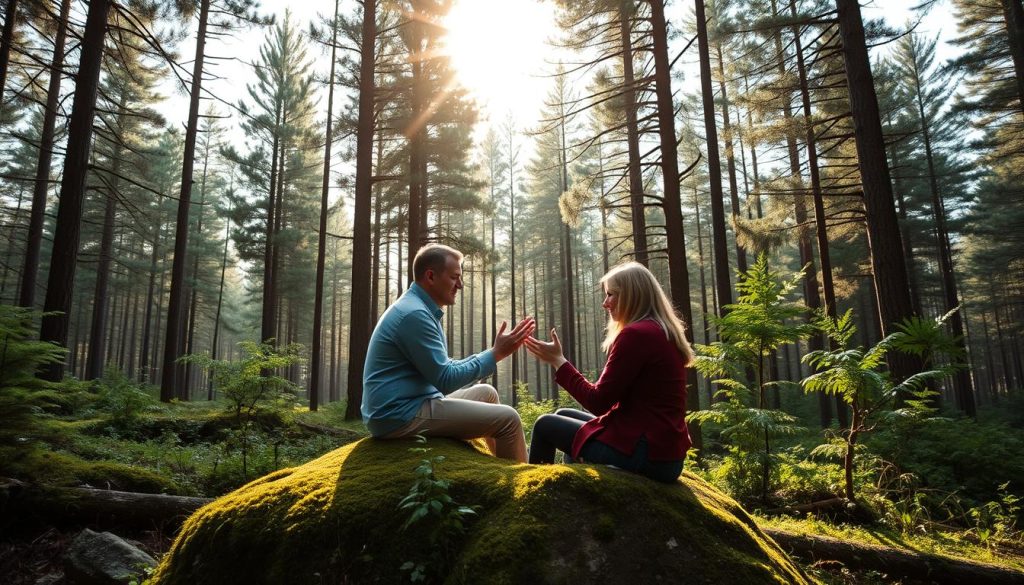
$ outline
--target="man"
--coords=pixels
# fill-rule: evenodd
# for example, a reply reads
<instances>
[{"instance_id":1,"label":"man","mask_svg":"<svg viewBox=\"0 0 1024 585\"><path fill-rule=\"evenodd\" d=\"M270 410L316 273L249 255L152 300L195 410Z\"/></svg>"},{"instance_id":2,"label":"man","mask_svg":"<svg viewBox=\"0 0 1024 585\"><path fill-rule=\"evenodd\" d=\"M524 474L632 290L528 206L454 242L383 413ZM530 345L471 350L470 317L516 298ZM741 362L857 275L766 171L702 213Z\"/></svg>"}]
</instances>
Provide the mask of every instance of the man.
<instances>
[{"instance_id":1,"label":"man","mask_svg":"<svg viewBox=\"0 0 1024 585\"><path fill-rule=\"evenodd\" d=\"M535 329L533 318L525 318L506 334L507 322L502 322L492 348L461 360L453 360L447 356L447 343L441 323L443 307L453 305L462 286L461 252L440 244L429 244L419 250L413 262L414 283L380 318L370 340L364 370L361 412L364 423L374 437L387 439L421 435L463 439L484 438L496 456L520 462L526 462L525 438L518 412L509 406L499 404L497 390L486 384L465 385L491 375L495 371L497 362L512 354Z\"/></svg>"}]
</instances>

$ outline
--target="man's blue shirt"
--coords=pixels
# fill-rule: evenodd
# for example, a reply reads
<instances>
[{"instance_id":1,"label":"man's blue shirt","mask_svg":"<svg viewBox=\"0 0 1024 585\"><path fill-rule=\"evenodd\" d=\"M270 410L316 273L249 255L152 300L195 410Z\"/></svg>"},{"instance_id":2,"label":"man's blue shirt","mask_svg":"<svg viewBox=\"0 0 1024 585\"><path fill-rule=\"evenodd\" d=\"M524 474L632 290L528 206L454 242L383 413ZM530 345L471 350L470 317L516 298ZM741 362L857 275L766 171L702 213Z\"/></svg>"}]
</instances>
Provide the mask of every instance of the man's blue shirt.
<instances>
[{"instance_id":1,"label":"man's blue shirt","mask_svg":"<svg viewBox=\"0 0 1024 585\"><path fill-rule=\"evenodd\" d=\"M423 288L414 282L405 293L385 311L376 325L370 340L363 374L362 419L373 436L383 436L400 428L412 419L426 400L442 397L474 381L490 375L497 369L493 351L489 349L461 360L453 360L448 357L446 340L441 323L443 312Z\"/></svg>"}]
</instances>

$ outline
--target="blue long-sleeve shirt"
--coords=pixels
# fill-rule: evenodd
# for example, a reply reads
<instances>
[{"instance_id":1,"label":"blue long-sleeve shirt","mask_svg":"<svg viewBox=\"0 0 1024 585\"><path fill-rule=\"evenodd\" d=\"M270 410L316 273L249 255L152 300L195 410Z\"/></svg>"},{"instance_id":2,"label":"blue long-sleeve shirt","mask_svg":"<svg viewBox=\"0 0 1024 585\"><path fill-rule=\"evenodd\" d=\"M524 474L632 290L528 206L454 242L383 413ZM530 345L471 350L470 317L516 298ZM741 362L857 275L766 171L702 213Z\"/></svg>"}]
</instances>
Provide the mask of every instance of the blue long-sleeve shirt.
<instances>
[{"instance_id":1,"label":"blue long-sleeve shirt","mask_svg":"<svg viewBox=\"0 0 1024 585\"><path fill-rule=\"evenodd\" d=\"M364 367L361 411L363 422L374 437L386 435L402 427L412 419L426 400L442 397L474 381L490 375L496 370L496 361L490 349L461 360L451 360L447 353L447 344L441 323L443 312L423 288L415 283L380 317L371 337Z\"/></svg>"}]
</instances>

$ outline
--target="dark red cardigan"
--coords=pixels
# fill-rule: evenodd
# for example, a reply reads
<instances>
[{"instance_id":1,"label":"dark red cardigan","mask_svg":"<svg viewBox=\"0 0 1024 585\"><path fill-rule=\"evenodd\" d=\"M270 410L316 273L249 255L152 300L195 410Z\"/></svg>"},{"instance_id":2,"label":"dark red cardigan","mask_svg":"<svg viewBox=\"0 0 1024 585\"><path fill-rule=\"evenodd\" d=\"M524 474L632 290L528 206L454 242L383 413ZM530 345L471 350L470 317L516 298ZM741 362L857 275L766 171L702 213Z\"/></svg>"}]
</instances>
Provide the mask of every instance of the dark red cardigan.
<instances>
[{"instance_id":1,"label":"dark red cardigan","mask_svg":"<svg viewBox=\"0 0 1024 585\"><path fill-rule=\"evenodd\" d=\"M686 370L681 352L668 338L658 322L645 319L627 325L619 334L611 346L606 364L596 384L591 383L568 361L556 371L556 381L563 387L585 408L597 416L578 430L574 438L571 455L576 458L585 442L593 437L625 454L631 455L639 438L645 436L648 446L648 458L653 461L681 461L692 443L685 420L686 412Z\"/></svg>"}]
</instances>

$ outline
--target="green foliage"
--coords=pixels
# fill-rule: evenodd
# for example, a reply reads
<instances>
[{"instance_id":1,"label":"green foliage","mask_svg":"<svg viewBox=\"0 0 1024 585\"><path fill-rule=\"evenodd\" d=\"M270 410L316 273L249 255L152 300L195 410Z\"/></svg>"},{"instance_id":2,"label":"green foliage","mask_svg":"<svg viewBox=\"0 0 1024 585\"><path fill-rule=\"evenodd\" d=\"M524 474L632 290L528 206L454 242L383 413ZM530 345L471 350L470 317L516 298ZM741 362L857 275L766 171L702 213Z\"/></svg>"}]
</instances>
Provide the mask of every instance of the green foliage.
<instances>
[{"instance_id":1,"label":"green foliage","mask_svg":"<svg viewBox=\"0 0 1024 585\"><path fill-rule=\"evenodd\" d=\"M226 400L235 419L235 427L228 435L227 448L236 447L242 454L242 479L249 478L249 454L252 449L263 444L268 437L259 415L266 413L286 417L293 412L298 388L287 379L275 373L301 361L302 345L292 344L278 350L268 343L242 342L240 346L246 355L242 360L232 362L212 359L205 355L188 355L181 360L209 369L215 385L222 397ZM278 437L271 437L275 446L279 444Z\"/></svg>"},{"instance_id":2,"label":"green foliage","mask_svg":"<svg viewBox=\"0 0 1024 585\"><path fill-rule=\"evenodd\" d=\"M1013 541L1024 542L1021 534L1017 527L1017 520L1021 511L1020 498L1008 491L1009 481L999 485L999 496L998 500L988 502L978 507L970 509L969 513L974 522L973 530L981 543L990 546L1001 541Z\"/></svg>"},{"instance_id":3,"label":"green foliage","mask_svg":"<svg viewBox=\"0 0 1024 585\"><path fill-rule=\"evenodd\" d=\"M43 313L8 305L0 305L0 443L12 435L30 427L33 413L40 412L48 400L56 397L55 391L58 386L37 378L36 374L47 365L61 362L67 350L51 343L32 340Z\"/></svg>"},{"instance_id":4,"label":"green foliage","mask_svg":"<svg viewBox=\"0 0 1024 585\"><path fill-rule=\"evenodd\" d=\"M154 407L157 401L151 394L126 377L117 368L107 368L102 379L98 383L101 407L109 413L114 424L122 428L127 427L138 420L140 413L145 409Z\"/></svg>"},{"instance_id":5,"label":"green foliage","mask_svg":"<svg viewBox=\"0 0 1024 585\"><path fill-rule=\"evenodd\" d=\"M720 317L708 316L718 329L720 340L710 345L697 345L694 366L721 389L715 394L722 399L706 409L690 413L687 418L688 422L700 424L713 423L722 427L722 437L730 440L728 448L731 460L725 467L726 483L739 495L747 496L759 492L763 501L768 498L772 469L776 460L771 450L771 440L801 431L794 416L767 407L767 390L773 387L781 387L786 383L765 381L766 359L774 349L809 336L814 329L802 321L803 307L786 299L804 277L801 271L784 280L769 268L767 256L763 253L748 272L740 275L738 303L725 306L726 313ZM753 373L753 382L748 382L748 371Z\"/></svg>"},{"instance_id":6,"label":"green foliage","mask_svg":"<svg viewBox=\"0 0 1024 585\"><path fill-rule=\"evenodd\" d=\"M477 513L479 506L463 506L454 501L449 494L450 482L437 477L438 468L446 460L443 454L421 460L415 471L415 480L408 494L398 504L399 509L410 514L401 528L407 530L416 523L429 524L426 541L427 558L419 561L405 561L400 570L410 572L410 582L421 582L430 581L443 576L456 551L455 544L466 531L468 520ZM426 455L432 448L424 447L412 447L408 451ZM427 442L424 436L415 436L416 442L423 444Z\"/></svg>"},{"instance_id":7,"label":"green foliage","mask_svg":"<svg viewBox=\"0 0 1024 585\"><path fill-rule=\"evenodd\" d=\"M922 385L925 381L941 376L945 370L930 370L914 374L902 382L894 383L884 369L886 355L896 348L930 358L938 351L952 343L942 340L941 325L948 314L939 319L928 322L918 319L908 320L898 325L898 331L888 336L869 349L847 347L855 332L852 309L834 319L826 315L818 315L817 324L832 340L832 349L813 351L804 356L803 361L815 368L816 372L804 379L802 385L805 391L839 395L851 407L852 417L850 428L840 430L846 446L844 461L846 497L852 501L855 497L854 472L856 447L860 435L874 430L876 424L904 419L928 417L931 413L930 398L936 393ZM890 413L885 410L898 395L911 396L902 409Z\"/></svg>"},{"instance_id":8,"label":"green foliage","mask_svg":"<svg viewBox=\"0 0 1024 585\"><path fill-rule=\"evenodd\" d=\"M571 408L582 409L582 406L563 389L559 388L557 401L550 399L537 401L530 392L526 383L518 383L516 390L517 397L516 408L519 414L526 437L527 445L530 441L534 424L541 415L552 413L559 408Z\"/></svg>"}]
</instances>

